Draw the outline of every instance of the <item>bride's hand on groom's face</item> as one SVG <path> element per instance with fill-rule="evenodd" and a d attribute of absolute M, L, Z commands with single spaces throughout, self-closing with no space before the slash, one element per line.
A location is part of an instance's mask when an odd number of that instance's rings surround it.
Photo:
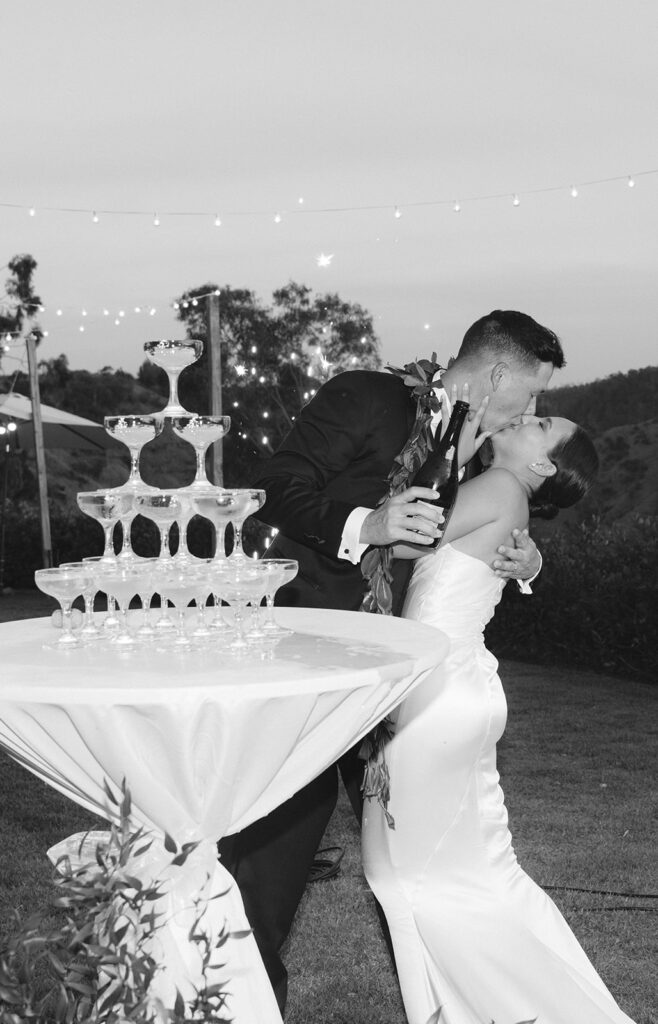
<path fill-rule="evenodd" d="M 437 506 L 425 504 L 436 499 L 436 493 L 429 488 L 414 486 L 388 499 L 366 517 L 361 530 L 360 541 L 365 544 L 380 546 L 402 541 L 413 544 L 430 544 L 439 534 L 437 524 L 443 523 L 443 513 Z"/>

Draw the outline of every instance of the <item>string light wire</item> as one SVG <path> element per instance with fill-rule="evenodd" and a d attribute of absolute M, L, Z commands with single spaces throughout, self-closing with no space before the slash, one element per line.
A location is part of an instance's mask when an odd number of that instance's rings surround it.
<path fill-rule="evenodd" d="M 392 205 L 396 217 L 400 217 L 404 209 L 446 206 L 455 207 L 455 198 L 437 198 L 426 200 L 417 200 L 396 204 L 389 203 L 362 205 L 310 207 L 299 203 L 289 209 L 281 209 L 273 215 L 271 210 L 253 209 L 224 211 L 221 218 L 267 216 L 280 224 L 284 214 L 300 216 L 323 214 L 352 213 L 372 211 L 390 211 Z M 501 200 L 509 200 L 510 195 L 521 197 L 563 191 L 571 195 L 576 190 L 623 181 L 629 189 L 635 187 L 638 178 L 658 174 L 658 168 L 635 172 L 631 175 L 625 174 L 581 181 L 572 181 L 562 184 L 523 189 L 508 189 L 501 192 L 461 196 L 460 204 Z M 88 207 L 38 206 L 38 212 L 80 214 L 92 217 L 110 216 L 149 217 L 155 226 L 160 225 L 162 217 L 193 218 L 206 218 L 214 225 L 218 218 L 215 210 L 164 210 L 154 215 L 153 210 L 139 209 L 107 209 Z M 20 203 L 0 202 L 0 208 L 26 210 L 33 218 L 37 212 L 37 207 Z"/>

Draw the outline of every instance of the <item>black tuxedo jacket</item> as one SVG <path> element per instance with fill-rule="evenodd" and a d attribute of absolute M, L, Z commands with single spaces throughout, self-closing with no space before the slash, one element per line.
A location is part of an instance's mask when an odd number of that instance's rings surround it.
<path fill-rule="evenodd" d="M 365 587 L 360 567 L 338 557 L 341 536 L 348 516 L 358 505 L 374 508 L 387 491 L 387 479 L 394 460 L 409 436 L 415 417 L 415 398 L 397 375 L 375 371 L 352 371 L 339 374 L 324 385 L 301 413 L 279 450 L 261 468 L 253 484 L 266 490 L 266 502 L 257 517 L 280 531 L 267 556 L 299 560 L 299 576 L 277 594 L 277 603 L 284 605 L 359 610 Z M 398 563 L 394 595 L 399 595 L 405 586 L 413 562 Z"/>

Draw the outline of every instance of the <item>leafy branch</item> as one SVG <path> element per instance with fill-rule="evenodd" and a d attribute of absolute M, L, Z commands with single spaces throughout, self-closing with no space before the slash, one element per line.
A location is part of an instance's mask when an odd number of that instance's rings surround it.
<path fill-rule="evenodd" d="M 105 782 L 105 790 L 116 816 L 105 841 L 96 843 L 93 859 L 73 869 L 68 854 L 58 860 L 54 880 L 56 894 L 50 907 L 56 912 L 54 924 L 41 912 L 23 921 L 16 912 L 16 928 L 0 951 L 0 1024 L 82 1024 L 93 1020 L 94 1024 L 186 1024 L 193 1021 L 226 1024 L 232 1019 L 226 1015 L 226 992 L 221 984 L 203 984 L 187 1006 L 179 991 L 171 1010 L 150 994 L 152 982 L 161 969 L 151 953 L 154 936 L 164 923 L 162 914 L 155 910 L 156 903 L 164 894 L 165 881 L 144 882 L 130 871 L 132 863 L 149 851 L 153 841 L 143 828 L 132 829 L 130 792 L 124 780 L 119 800 Z M 205 982 L 214 951 L 226 942 L 231 934 L 225 927 L 213 943 L 200 926 L 204 911 L 197 899 L 194 904 L 196 913 L 187 938 L 198 947 Z M 165 849 L 172 855 L 168 868 L 182 867 L 198 843 L 185 843 L 179 848 L 171 836 L 165 836 Z M 88 847 L 88 833 L 79 845 L 78 856 Z"/>

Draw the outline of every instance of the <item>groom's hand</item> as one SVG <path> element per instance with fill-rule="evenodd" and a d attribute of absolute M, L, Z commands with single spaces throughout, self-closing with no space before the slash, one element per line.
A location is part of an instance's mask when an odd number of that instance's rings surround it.
<path fill-rule="evenodd" d="M 425 504 L 436 499 L 436 493 L 429 488 L 415 486 L 387 499 L 376 509 L 370 512 L 363 521 L 360 537 L 360 542 L 368 545 L 381 546 L 401 541 L 416 544 L 430 544 L 439 534 L 436 525 L 443 522 L 443 513 L 437 506 Z"/>
<path fill-rule="evenodd" d="M 522 531 L 515 529 L 512 534 L 514 546 L 500 546 L 497 550 L 501 557 L 493 562 L 493 568 L 497 576 L 507 579 L 525 580 L 534 578 L 541 568 L 541 559 L 536 545 L 529 535 L 527 529 Z"/>

